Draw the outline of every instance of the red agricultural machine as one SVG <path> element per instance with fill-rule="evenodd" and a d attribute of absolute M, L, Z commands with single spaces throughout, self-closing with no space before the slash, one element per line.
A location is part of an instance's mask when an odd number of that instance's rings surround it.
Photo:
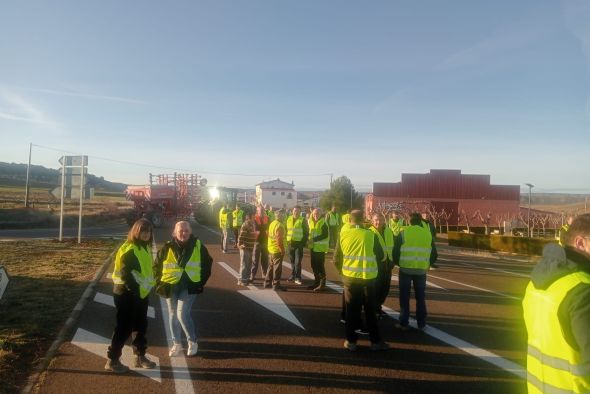
<path fill-rule="evenodd" d="M 134 207 L 127 217 L 127 222 L 130 226 L 138 219 L 144 217 L 151 221 L 154 227 L 160 227 L 167 218 L 178 220 L 188 220 L 195 212 L 196 207 L 201 203 L 202 197 L 201 189 L 206 185 L 207 181 L 196 174 L 175 174 L 149 174 L 150 184 L 141 186 L 128 186 L 126 192 L 127 199 L 134 202 Z"/>

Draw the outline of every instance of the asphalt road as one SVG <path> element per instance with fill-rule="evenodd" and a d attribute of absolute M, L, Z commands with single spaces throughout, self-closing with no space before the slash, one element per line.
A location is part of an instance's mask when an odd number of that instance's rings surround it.
<path fill-rule="evenodd" d="M 343 349 L 344 327 L 339 321 L 341 304 L 340 279 L 328 256 L 326 265 L 331 289 L 319 294 L 293 284 L 287 284 L 289 291 L 279 293 L 261 289 L 261 281 L 249 288 L 237 287 L 235 274 L 239 269 L 238 253 L 221 254 L 218 236 L 214 231 L 194 224 L 195 232 L 205 243 L 214 259 L 212 276 L 203 294 L 198 297 L 193 310 L 199 336 L 199 351 L 196 357 L 168 357 L 164 304 L 157 296 L 152 296 L 153 317 L 149 318 L 148 340 L 150 357 L 158 362 L 160 368 L 143 375 L 135 371 L 119 377 L 104 371 L 106 349 L 114 324 L 115 309 L 108 305 L 112 284 L 106 275 L 99 284 L 97 297 L 87 305 L 70 340 L 62 345 L 40 387 L 41 393 L 85 392 L 102 393 L 125 392 L 191 393 L 196 392 L 308 392 L 483 393 L 521 393 L 526 391 L 524 367 L 526 351 L 526 340 L 521 313 L 521 300 L 533 263 L 509 258 L 466 256 L 445 249 L 440 252 L 440 269 L 429 272 L 427 292 L 428 326 L 424 333 L 415 329 L 403 332 L 395 328 L 398 305 L 397 280 L 393 280 L 390 296 L 386 303 L 390 316 L 379 323 L 383 338 L 393 346 L 388 352 L 368 352 L 368 338 L 361 337 L 359 352 L 351 353 Z M 159 229 L 155 234 L 158 247 L 169 236 L 171 229 Z M 311 272 L 308 255 L 304 259 L 304 271 Z M 283 277 L 287 278 L 291 271 L 284 266 Z"/>

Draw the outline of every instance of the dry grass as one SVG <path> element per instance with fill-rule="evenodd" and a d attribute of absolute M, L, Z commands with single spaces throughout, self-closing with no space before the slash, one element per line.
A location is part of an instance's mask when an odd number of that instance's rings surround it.
<path fill-rule="evenodd" d="M 79 245 L 73 241 L 27 241 L 0 242 L 0 265 L 4 265 L 10 277 L 10 283 L 0 302 L 0 392 L 5 393 L 18 392 L 33 367 L 45 353 L 66 320 L 79 298 L 98 269 L 116 246 L 116 242 L 111 240 L 98 240 L 86 241 Z"/>
<path fill-rule="evenodd" d="M 24 208 L 24 187 L 0 186 L 0 228 L 26 228 L 51 227 L 59 223 L 60 201 L 52 197 L 46 189 L 30 189 L 29 209 Z M 124 221 L 128 211 L 132 208 L 133 204 L 125 199 L 121 194 L 111 193 L 103 193 L 103 195 L 96 196 L 90 200 L 85 200 L 83 204 L 83 212 L 84 222 L 89 225 L 96 224 L 105 224 Z M 66 226 L 77 224 L 79 211 L 79 200 L 65 200 L 64 205 L 64 221 Z"/>

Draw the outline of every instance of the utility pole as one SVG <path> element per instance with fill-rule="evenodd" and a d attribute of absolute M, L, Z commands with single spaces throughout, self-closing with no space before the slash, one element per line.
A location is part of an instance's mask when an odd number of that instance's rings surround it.
<path fill-rule="evenodd" d="M 528 183 L 525 185 L 529 187 L 529 192 L 528 211 L 527 220 L 528 234 L 529 239 L 532 235 L 530 224 L 530 220 L 531 204 L 531 191 L 534 186 L 534 185 Z"/>
<path fill-rule="evenodd" d="M 32 143 L 30 143 L 30 145 L 28 163 L 26 175 L 25 199 L 25 208 L 28 208 L 29 204 L 28 205 L 29 197 L 29 189 L 30 189 L 29 185 L 30 171 L 31 163 Z"/>

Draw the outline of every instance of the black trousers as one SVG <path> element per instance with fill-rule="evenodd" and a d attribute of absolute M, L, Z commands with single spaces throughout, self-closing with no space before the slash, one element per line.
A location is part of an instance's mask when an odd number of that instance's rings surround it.
<path fill-rule="evenodd" d="M 121 295 L 114 294 L 114 301 L 116 309 L 116 324 L 108 350 L 107 355 L 109 359 L 116 360 L 120 358 L 123 346 L 132 333 L 135 333 L 133 339 L 132 343 L 134 354 L 139 355 L 145 355 L 147 347 L 146 333 L 148 324 L 147 315 L 149 296 L 142 300 L 139 296 L 127 291 Z"/>
<path fill-rule="evenodd" d="M 263 244 L 256 242 L 254 246 L 253 253 L 253 259 L 250 277 L 250 281 L 255 280 L 258 269 L 259 264 L 262 270 L 262 277 L 265 278 L 267 273 L 269 261 L 269 254 L 267 248 L 267 243 Z"/>
<path fill-rule="evenodd" d="M 318 252 L 310 251 L 311 259 L 311 267 L 314 274 L 314 283 L 319 285 L 321 281 L 326 279 L 325 266 L 325 258 L 326 252 Z"/>
<path fill-rule="evenodd" d="M 369 333 L 371 343 L 377 343 L 382 342 L 377 324 L 376 311 L 376 301 L 375 290 L 376 280 L 373 279 L 369 280 L 355 279 L 353 280 L 348 280 L 344 282 L 344 294 L 346 306 L 346 321 L 345 326 L 346 338 L 349 342 L 356 343 L 359 335 L 354 331 L 361 326 L 361 312 L 364 307 L 365 319 Z"/>
<path fill-rule="evenodd" d="M 376 288 L 376 293 L 377 307 L 378 309 L 383 305 L 389 294 L 390 288 L 391 287 L 392 269 L 390 269 L 391 263 L 387 262 L 386 265 L 385 270 L 379 270 L 377 279 Z"/>

